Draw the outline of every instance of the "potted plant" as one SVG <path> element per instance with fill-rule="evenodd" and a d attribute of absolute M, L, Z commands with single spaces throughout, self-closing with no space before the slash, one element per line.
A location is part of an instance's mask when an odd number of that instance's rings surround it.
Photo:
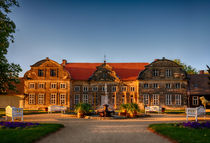
<path fill-rule="evenodd" d="M 75 112 L 77 113 L 77 117 L 79 118 L 83 118 L 84 116 L 84 115 L 88 114 L 91 109 L 91 105 L 87 103 L 80 103 L 76 105 Z"/>
<path fill-rule="evenodd" d="M 139 104 L 133 103 L 128 103 L 127 107 L 127 111 L 129 114 L 129 115 L 131 118 L 136 117 L 138 111 L 139 112 L 140 111 L 138 105 Z"/>
<path fill-rule="evenodd" d="M 127 112 L 127 105 L 129 104 L 121 104 L 120 107 L 120 114 L 118 115 L 121 115 L 126 116 Z"/>

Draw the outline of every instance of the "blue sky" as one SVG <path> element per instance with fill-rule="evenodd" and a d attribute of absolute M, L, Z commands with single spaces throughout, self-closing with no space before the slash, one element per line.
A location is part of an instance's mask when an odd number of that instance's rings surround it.
<path fill-rule="evenodd" d="M 210 1 L 204 0 L 113 0 L 76 0 L 72 1 L 68 0 L 19 0 L 21 7 L 14 8 L 10 16 L 16 24 L 17 28 L 15 35 L 15 43 L 11 44 L 7 55 L 9 62 L 14 62 L 20 64 L 23 70 L 21 77 L 29 69 L 31 65 L 40 60 L 48 57 L 60 63 L 64 58 L 69 62 L 103 62 L 104 58 L 104 53 L 107 57 L 107 62 L 151 62 L 155 59 L 165 57 L 169 59 L 181 59 L 182 62 L 191 65 L 199 70 L 206 69 L 206 64 L 210 65 Z"/>

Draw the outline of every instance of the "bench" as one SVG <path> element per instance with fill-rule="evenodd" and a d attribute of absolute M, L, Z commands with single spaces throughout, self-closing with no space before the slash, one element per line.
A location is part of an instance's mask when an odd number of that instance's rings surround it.
<path fill-rule="evenodd" d="M 147 106 L 149 107 L 145 107 L 145 113 L 146 115 L 146 112 L 150 111 L 148 112 L 152 111 L 155 111 L 159 113 L 163 110 L 162 109 L 160 106 Z"/>
<path fill-rule="evenodd" d="M 20 117 L 23 122 L 23 108 L 19 108 L 8 106 L 6 108 L 6 119 L 7 121 L 8 117 L 12 117 L 12 121 L 14 121 L 14 118 Z"/>
<path fill-rule="evenodd" d="M 61 111 L 61 113 L 65 113 L 65 110 L 67 110 L 67 107 L 64 106 L 52 105 L 48 107 L 48 113 L 57 112 L 57 111 Z"/>
<path fill-rule="evenodd" d="M 188 121 L 188 117 L 195 117 L 196 122 L 197 122 L 197 118 L 200 116 L 204 116 L 204 120 L 205 118 L 206 112 L 204 107 L 202 106 L 198 106 L 200 107 L 192 108 L 186 108 L 186 121 Z"/>

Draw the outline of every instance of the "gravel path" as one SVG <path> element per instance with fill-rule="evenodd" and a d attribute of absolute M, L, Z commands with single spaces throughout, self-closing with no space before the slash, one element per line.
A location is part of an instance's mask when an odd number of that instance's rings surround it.
<path fill-rule="evenodd" d="M 24 121 L 55 123 L 62 123 L 66 127 L 38 141 L 38 143 L 155 143 L 167 143 L 171 142 L 167 139 L 152 133 L 146 129 L 149 124 L 157 123 L 176 122 L 182 122 L 186 120 L 185 115 L 174 115 L 152 114 L 151 117 L 141 118 L 135 119 L 113 120 L 101 120 L 79 119 L 73 118 L 59 114 L 39 114 L 35 115 L 24 115 Z M 209 115 L 206 119 L 210 119 Z"/>

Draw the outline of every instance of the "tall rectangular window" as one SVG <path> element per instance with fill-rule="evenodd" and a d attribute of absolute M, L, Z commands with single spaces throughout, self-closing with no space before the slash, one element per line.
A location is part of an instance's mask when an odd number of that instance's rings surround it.
<path fill-rule="evenodd" d="M 165 99 L 166 101 L 166 105 L 172 105 L 172 96 L 173 95 L 167 94 Z"/>
<path fill-rule="evenodd" d="M 44 77 L 44 71 L 40 69 L 38 69 L 38 76 L 42 77 L 43 75 Z"/>
<path fill-rule="evenodd" d="M 112 86 L 112 92 L 116 92 L 116 86 Z"/>
<path fill-rule="evenodd" d="M 51 93 L 50 98 L 50 104 L 56 104 L 56 95 L 58 94 L 54 93 Z"/>
<path fill-rule="evenodd" d="M 66 94 L 64 93 L 60 93 L 60 104 L 62 105 L 66 104 Z"/>
<path fill-rule="evenodd" d="M 74 103 L 77 104 L 80 102 L 80 95 L 78 94 L 76 94 L 74 99 Z"/>
<path fill-rule="evenodd" d="M 114 106 L 115 102 L 115 96 L 113 94 L 112 99 L 112 103 Z"/>
<path fill-rule="evenodd" d="M 149 94 L 144 94 L 143 97 L 143 103 L 146 105 L 150 104 L 149 103 Z"/>
<path fill-rule="evenodd" d="M 28 104 L 35 104 L 35 93 L 30 93 L 29 95 L 29 99 Z"/>
<path fill-rule="evenodd" d="M 166 88 L 169 89 L 171 88 L 171 84 L 170 83 L 166 83 Z"/>
<path fill-rule="evenodd" d="M 54 77 L 55 75 L 56 77 L 56 70 L 52 69 L 50 71 L 50 76 Z"/>
<path fill-rule="evenodd" d="M 158 84 L 156 83 L 154 83 L 153 86 L 153 88 L 158 88 Z"/>
<path fill-rule="evenodd" d="M 74 86 L 74 91 L 78 92 L 79 90 L 80 92 L 80 86 Z"/>
<path fill-rule="evenodd" d="M 133 87 L 130 87 L 130 91 L 134 92 L 135 91 L 135 87 L 131 86 Z"/>
<path fill-rule="evenodd" d="M 153 94 L 153 105 L 159 105 L 159 94 Z"/>
<path fill-rule="evenodd" d="M 30 89 L 34 89 L 35 87 L 35 83 L 29 83 L 29 87 Z"/>
<path fill-rule="evenodd" d="M 40 88 L 44 89 L 45 88 L 44 84 L 45 85 L 44 83 L 39 83 L 38 86 L 38 88 Z"/>
<path fill-rule="evenodd" d="M 168 77 L 172 76 L 172 71 L 170 69 L 166 69 L 166 77 Z"/>
<path fill-rule="evenodd" d="M 121 104 L 123 104 L 125 103 L 125 97 L 126 96 L 122 95 L 122 97 L 121 101 L 122 99 Z"/>
<path fill-rule="evenodd" d="M 83 92 L 87 92 L 88 90 L 88 86 L 83 86 Z"/>
<path fill-rule="evenodd" d="M 95 102 L 97 106 L 98 103 L 98 95 L 96 94 L 95 99 L 96 101 Z"/>
<path fill-rule="evenodd" d="M 56 89 L 57 88 L 57 84 L 55 83 L 51 83 L 51 89 Z"/>
<path fill-rule="evenodd" d="M 180 84 L 181 83 L 175 83 L 175 88 L 178 89 L 181 87 Z"/>
<path fill-rule="evenodd" d="M 193 105 L 198 105 L 199 101 L 198 103 L 198 96 L 192 96 L 193 99 L 192 102 Z"/>
<path fill-rule="evenodd" d="M 98 86 L 93 86 L 92 89 L 92 91 L 96 92 L 97 90 L 98 92 Z"/>
<path fill-rule="evenodd" d="M 179 94 L 177 95 L 175 95 L 175 104 L 177 105 L 181 105 L 181 95 Z"/>
<path fill-rule="evenodd" d="M 62 89 L 66 89 L 66 83 L 60 83 L 60 88 Z"/>
<path fill-rule="evenodd" d="M 126 86 L 122 86 L 121 89 L 121 91 L 127 91 L 127 87 Z"/>
<path fill-rule="evenodd" d="M 88 94 L 83 94 L 83 103 L 88 103 Z"/>
<path fill-rule="evenodd" d="M 133 95 L 131 95 L 130 99 L 130 103 L 133 103 Z"/>
<path fill-rule="evenodd" d="M 44 104 L 44 93 L 39 93 L 38 96 L 38 104 Z"/>
<path fill-rule="evenodd" d="M 153 70 L 153 75 L 154 77 L 159 76 L 159 71 L 156 69 Z"/>

